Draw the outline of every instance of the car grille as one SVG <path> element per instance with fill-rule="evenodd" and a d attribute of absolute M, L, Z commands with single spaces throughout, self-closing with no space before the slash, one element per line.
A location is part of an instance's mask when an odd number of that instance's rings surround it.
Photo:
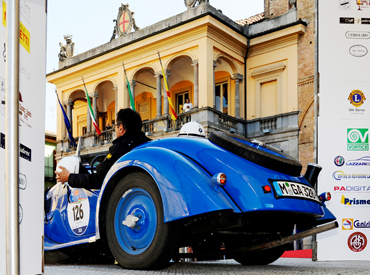
<path fill-rule="evenodd" d="M 51 197 L 47 199 L 45 203 L 45 213 L 48 214 L 50 213 L 52 201 L 52 197 Z"/>

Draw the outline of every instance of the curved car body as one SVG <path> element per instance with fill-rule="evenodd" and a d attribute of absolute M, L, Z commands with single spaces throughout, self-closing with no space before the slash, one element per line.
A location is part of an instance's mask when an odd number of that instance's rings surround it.
<path fill-rule="evenodd" d="M 293 173 L 283 173 L 267 168 L 257 160 L 252 162 L 249 157 L 242 157 L 208 139 L 201 137 L 177 137 L 152 141 L 140 146 L 123 156 L 115 163 L 107 174 L 100 190 L 73 189 L 67 185 L 57 184 L 45 194 L 45 250 L 50 251 L 90 243 L 108 242 L 113 255 L 117 260 L 120 246 L 124 255 L 119 263 L 126 268 L 160 268 L 165 260 L 177 258 L 178 246 L 192 246 L 195 252 L 205 258 L 216 255 L 221 244 L 225 244 L 227 253 L 243 264 L 251 264 L 239 255 L 250 255 L 249 247 L 267 243 L 292 234 L 294 226 L 301 228 L 308 228 L 335 220 L 333 216 L 316 194 L 310 183 L 301 175 L 288 175 Z M 173 254 L 157 256 L 161 259 L 146 267 L 134 261 L 139 256 L 155 244 L 157 236 L 161 234 L 159 230 L 161 224 L 171 232 L 172 227 L 176 228 L 171 247 L 165 247 L 166 251 L 172 249 Z M 267 156 L 274 155 L 286 158 L 281 154 L 236 138 L 238 142 L 264 152 Z M 276 260 L 285 249 L 263 248 L 265 252 L 273 258 L 265 263 Z M 226 176 L 226 184 L 220 184 L 216 179 L 221 172 Z M 115 192 L 123 192 L 116 199 L 115 205 L 109 206 Z M 158 208 L 157 213 L 150 213 L 148 208 Z M 133 257 L 131 262 L 126 264 L 125 258 Z M 121 185 L 134 186 L 125 190 Z M 157 221 L 152 230 L 154 216 Z M 142 250 L 137 248 L 144 243 Z M 119 222 L 109 220 L 120 219 Z M 133 175 L 131 181 L 128 175 Z M 109 211 L 114 212 L 110 217 Z"/>

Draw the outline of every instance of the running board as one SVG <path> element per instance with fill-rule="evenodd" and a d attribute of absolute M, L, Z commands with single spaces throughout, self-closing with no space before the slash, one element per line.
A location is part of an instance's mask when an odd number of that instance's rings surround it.
<path fill-rule="evenodd" d="M 267 243 L 256 245 L 249 247 L 243 247 L 241 250 L 244 252 L 262 250 L 268 249 L 274 247 L 283 245 L 290 242 L 310 236 L 328 231 L 333 229 L 338 228 L 338 224 L 335 220 L 335 222 L 321 226 L 311 229 L 292 235 L 275 240 Z"/>

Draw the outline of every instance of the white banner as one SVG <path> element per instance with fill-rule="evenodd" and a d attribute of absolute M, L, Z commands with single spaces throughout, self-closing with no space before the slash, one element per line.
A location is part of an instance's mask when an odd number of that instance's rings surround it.
<path fill-rule="evenodd" d="M 319 261 L 332 260 L 368 260 L 370 256 L 370 248 L 368 241 L 370 234 L 370 159 L 369 140 L 370 118 L 370 80 L 369 76 L 370 52 L 370 1 L 344 0 L 318 0 L 319 16 L 319 70 L 320 76 L 318 144 L 318 160 L 323 169 L 319 178 L 318 188 L 319 194 L 326 191 L 330 191 L 332 195 L 331 201 L 327 202 L 327 206 L 337 218 L 339 229 L 318 235 L 317 257 Z"/>
<path fill-rule="evenodd" d="M 44 162 L 45 134 L 45 65 L 46 43 L 46 5 L 45 0 L 30 1 L 20 0 L 20 62 L 19 77 L 20 81 L 19 92 L 19 138 L 20 144 L 19 173 L 19 212 L 20 234 L 20 266 L 21 274 L 43 274 L 43 216 Z M 5 72 L 6 50 L 6 1 L 2 1 L 2 21 L 0 25 L 0 124 L 0 163 L 5 164 Z M 0 197 L 1 204 L 0 209 L 0 274 L 6 274 L 5 203 L 5 165 L 0 165 Z"/>

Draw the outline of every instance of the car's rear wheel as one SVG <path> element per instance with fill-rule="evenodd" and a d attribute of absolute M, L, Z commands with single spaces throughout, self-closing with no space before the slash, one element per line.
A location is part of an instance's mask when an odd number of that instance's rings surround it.
<path fill-rule="evenodd" d="M 141 172 L 136 172 L 126 176 L 118 183 L 113 192 L 108 205 L 107 214 L 106 227 L 108 243 L 111 251 L 115 258 L 122 267 L 130 269 L 155 269 L 162 268 L 167 265 L 174 254 L 177 247 L 177 236 L 175 226 L 164 222 L 163 205 L 159 190 L 151 177 L 145 173 Z"/>
<path fill-rule="evenodd" d="M 276 247 L 260 251 L 257 251 L 245 253 L 240 253 L 236 256 L 234 256 L 234 260 L 238 262 L 243 265 L 266 265 L 271 263 L 275 261 L 280 258 L 285 251 L 285 250 L 284 246 L 278 246 L 280 247 Z"/>
<path fill-rule="evenodd" d="M 299 176 L 302 169 L 302 166 L 299 161 L 270 146 L 262 146 L 256 142 L 252 142 L 242 137 L 230 134 L 227 134 L 219 131 L 215 131 L 209 135 L 208 139 L 219 146 L 224 148 L 230 151 L 239 156 L 259 165 L 272 170 L 275 171 L 293 176 Z"/>

